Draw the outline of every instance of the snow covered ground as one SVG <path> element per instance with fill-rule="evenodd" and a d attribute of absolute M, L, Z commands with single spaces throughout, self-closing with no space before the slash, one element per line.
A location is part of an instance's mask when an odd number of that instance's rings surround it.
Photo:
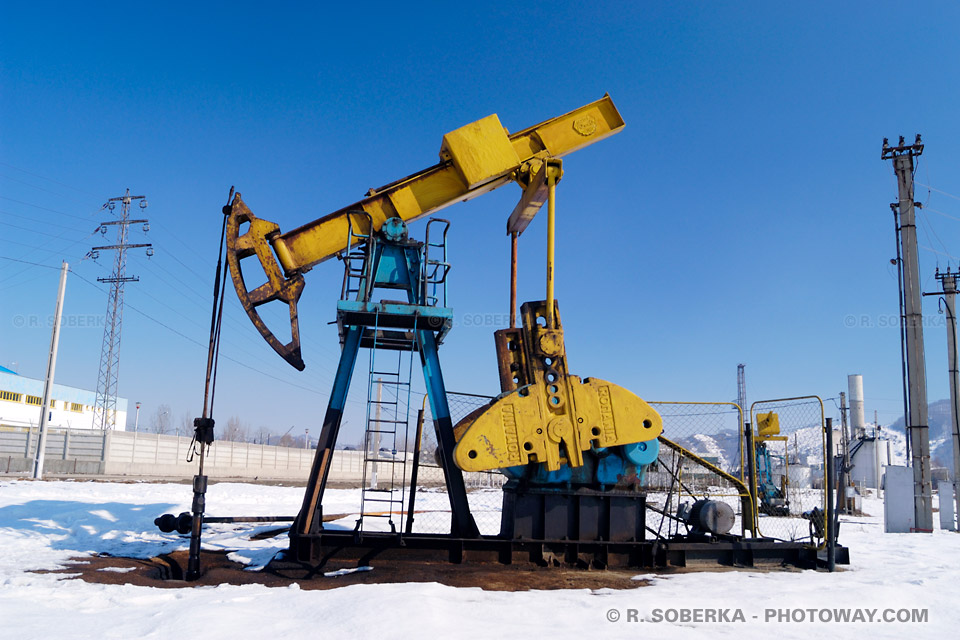
<path fill-rule="evenodd" d="M 643 577 L 652 579 L 650 586 L 629 589 L 493 592 L 427 583 L 356 585 L 321 591 L 246 585 L 174 589 L 94 584 L 30 570 L 58 568 L 70 558 L 96 553 L 148 557 L 187 547 L 182 537 L 157 531 L 152 520 L 161 513 L 187 511 L 191 495 L 187 485 L 166 484 L 0 480 L 0 637 L 5 639 L 162 638 L 245 639 L 266 638 L 429 638 L 442 634 L 454 638 L 627 638 L 717 638 L 902 637 L 921 632 L 926 637 L 947 637 L 960 621 L 960 535 L 939 531 L 931 535 L 882 533 L 882 502 L 865 499 L 866 518 L 844 518 L 840 540 L 851 548 L 852 566 L 836 574 L 808 571 L 718 571 Z M 207 503 L 211 515 L 295 514 L 303 489 L 222 483 L 210 487 Z M 264 526 L 216 525 L 205 536 L 205 547 L 234 550 L 232 557 L 257 567 L 285 545 L 285 537 L 253 542 L 249 535 Z M 329 490 L 325 502 L 325 513 L 349 513 L 358 509 L 358 490 Z M 881 619 L 915 609 L 926 613 L 926 622 L 885 622 Z M 422 507 L 443 509 L 443 494 L 423 497 Z M 483 505 L 495 504 L 496 495 L 478 496 Z M 844 614 L 868 621 L 836 622 Z M 481 515 L 495 524 L 494 512 Z M 342 521 L 352 527 L 353 517 Z"/>

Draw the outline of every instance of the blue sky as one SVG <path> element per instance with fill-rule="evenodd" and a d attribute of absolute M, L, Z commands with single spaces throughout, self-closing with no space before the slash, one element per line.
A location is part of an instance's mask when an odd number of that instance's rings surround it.
<path fill-rule="evenodd" d="M 123 4 L 3 3 L 0 13 L 0 257 L 0 364 L 42 378 L 58 271 L 10 260 L 71 265 L 57 382 L 95 387 L 107 293 L 86 282 L 108 274 L 109 260 L 84 261 L 104 201 L 129 189 L 148 196 L 154 258 L 133 252 L 128 269 L 141 280 L 127 288 L 119 393 L 152 413 L 160 403 L 171 405 L 177 421 L 200 411 L 212 277 L 223 205 L 233 184 L 255 212 L 289 230 L 361 198 L 366 191 L 435 163 L 443 133 L 493 113 L 513 132 L 611 93 L 628 126 L 620 134 L 568 157 L 558 193 L 558 288 L 571 372 L 612 380 L 651 400 L 729 401 L 736 397 L 736 363 L 746 362 L 750 399 L 816 394 L 828 399 L 846 388 L 847 373 L 863 373 L 868 413 L 889 424 L 902 413 L 893 222 L 888 206 L 897 196 L 892 167 L 879 159 L 881 138 L 922 133 L 927 144 L 917 175 L 917 199 L 929 205 L 920 218 L 921 270 L 929 292 L 935 267 L 957 266 L 960 196 L 958 7 L 952 3 L 710 3 L 622 2 L 493 4 L 423 3 L 270 3 L 142 6 Z M 238 416 L 253 428 L 318 432 L 339 349 L 332 321 L 341 274 L 338 263 L 326 263 L 309 273 L 300 311 L 306 372 L 292 370 L 259 338 L 229 291 L 223 345 L 217 417 Z M 520 191 L 510 186 L 444 212 L 451 220 L 451 298 L 459 323 L 441 352 L 448 389 L 492 394 L 498 392 L 492 334 L 506 309 L 509 243 L 502 229 Z M 538 217 L 521 240 L 519 298 L 534 300 L 544 296 L 545 217 Z M 926 298 L 929 394 L 933 400 L 947 395 L 944 323 L 933 298 Z M 346 438 L 358 438 L 365 372 L 357 370 Z"/>

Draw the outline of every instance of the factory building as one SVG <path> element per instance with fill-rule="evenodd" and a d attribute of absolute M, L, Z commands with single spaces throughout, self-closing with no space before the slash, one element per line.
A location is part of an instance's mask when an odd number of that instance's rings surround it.
<path fill-rule="evenodd" d="M 0 367 L 0 428 L 13 427 L 35 427 L 39 424 L 44 385 L 44 380 L 22 376 L 4 367 Z M 96 392 L 58 384 L 54 384 L 52 389 L 50 414 L 48 424 L 52 428 L 93 429 L 94 410 Z M 117 430 L 125 430 L 127 415 L 127 399 L 117 398 L 117 408 L 116 425 Z"/>

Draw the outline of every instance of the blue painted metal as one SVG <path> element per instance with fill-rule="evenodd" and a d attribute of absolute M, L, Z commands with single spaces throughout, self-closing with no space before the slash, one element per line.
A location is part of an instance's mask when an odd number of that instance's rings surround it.
<path fill-rule="evenodd" d="M 452 514 L 451 532 L 460 538 L 478 537 L 479 533 L 469 509 L 462 473 L 453 460 L 454 434 L 438 353 L 438 346 L 452 325 L 452 309 L 425 304 L 421 253 L 423 244 L 407 239 L 406 225 L 400 219 L 391 219 L 384 226 L 380 238 L 370 238 L 369 256 L 358 288 L 345 288 L 356 293 L 356 300 L 340 300 L 337 306 L 342 350 L 312 472 L 297 525 L 290 535 L 315 533 L 321 526 L 322 497 L 352 375 L 360 346 L 381 347 L 380 330 L 416 331 L 416 340 L 406 340 L 404 346 L 394 341 L 390 348 L 418 349 L 436 430 Z M 407 303 L 370 300 L 376 288 L 406 291 Z"/>
<path fill-rule="evenodd" d="M 344 408 L 357 357 L 363 327 L 355 326 L 349 328 L 342 350 L 335 377 L 329 401 L 328 408 L 342 412 Z"/>
<path fill-rule="evenodd" d="M 381 228 L 381 232 L 387 242 L 398 242 L 406 239 L 407 235 L 407 227 L 402 218 L 394 217 L 387 220 Z"/>
<path fill-rule="evenodd" d="M 652 463 L 657 459 L 659 452 L 659 440 L 650 440 L 652 441 L 641 442 L 625 445 L 621 447 L 625 459 L 636 466 L 648 465 Z"/>
<path fill-rule="evenodd" d="M 584 455 L 584 463 L 581 467 L 573 468 L 566 465 L 550 473 L 542 463 L 511 467 L 500 470 L 511 480 L 524 479 L 528 484 L 544 488 L 574 485 L 595 488 L 621 488 L 631 485 L 641 485 L 648 467 L 657 460 L 660 448 L 658 439 L 614 447 L 592 449 Z"/>

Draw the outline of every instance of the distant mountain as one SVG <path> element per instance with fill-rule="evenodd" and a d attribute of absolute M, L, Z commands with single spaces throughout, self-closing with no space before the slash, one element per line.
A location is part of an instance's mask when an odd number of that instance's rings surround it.
<path fill-rule="evenodd" d="M 739 469 L 740 463 L 738 433 L 731 429 L 712 434 L 697 434 L 682 437 L 677 440 L 678 444 L 692 452 L 711 461 L 715 461 L 719 467 L 725 470 Z"/>
<path fill-rule="evenodd" d="M 928 415 L 931 458 L 934 467 L 944 467 L 952 470 L 953 466 L 950 399 L 943 399 L 928 404 Z M 905 419 L 902 417 L 886 428 L 892 431 L 901 436 L 905 433 Z"/>
<path fill-rule="evenodd" d="M 738 435 L 735 430 L 726 430 L 711 434 L 698 434 L 677 438 L 678 444 L 698 455 L 718 462 L 720 467 L 729 471 L 737 471 L 740 465 Z M 799 428 L 783 435 L 788 435 L 786 450 L 791 465 L 808 465 L 816 467 L 822 464 L 822 442 L 819 426 Z M 881 439 L 890 441 L 891 464 L 904 465 L 906 449 L 902 423 L 899 428 L 884 427 L 879 430 Z M 950 440 L 931 440 L 931 448 L 934 453 L 935 466 L 952 468 Z M 784 444 L 773 444 L 771 452 L 780 456 L 784 450 Z M 840 439 L 839 426 L 835 425 L 835 437 L 838 448 Z M 867 431 L 871 436 L 875 431 L 875 425 L 867 424 Z"/>

